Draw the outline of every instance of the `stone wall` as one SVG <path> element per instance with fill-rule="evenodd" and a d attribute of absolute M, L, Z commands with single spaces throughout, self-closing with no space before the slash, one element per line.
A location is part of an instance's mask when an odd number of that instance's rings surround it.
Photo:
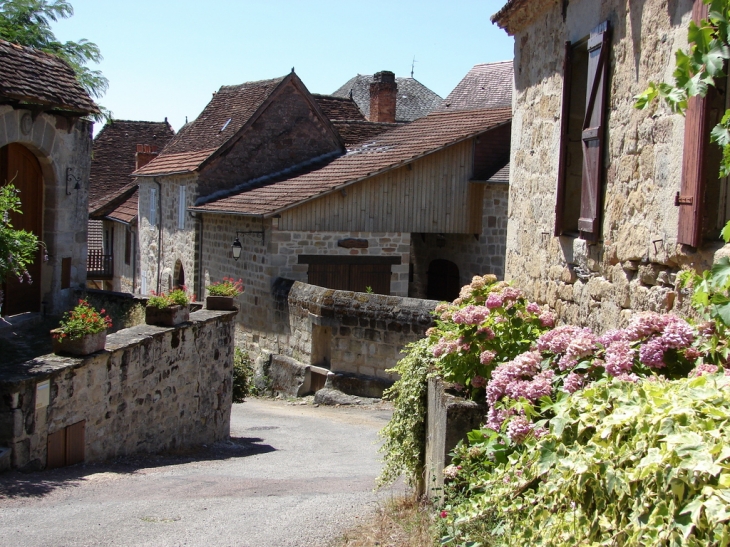
<path fill-rule="evenodd" d="M 104 309 L 106 313 L 112 320 L 112 327 L 109 332 L 116 332 L 120 330 L 140 325 L 145 323 L 145 309 L 148 298 L 142 296 L 110 291 L 90 289 L 87 288 L 85 291 L 76 293 L 79 298 L 86 298 L 92 306 L 99 310 Z"/>
<path fill-rule="evenodd" d="M 423 298 L 427 297 L 428 274 L 429 266 L 433 260 L 442 259 L 451 261 L 459 268 L 460 286 L 470 283 L 472 278 L 477 275 L 494 274 L 500 279 L 504 279 L 505 267 L 508 197 L 509 186 L 505 184 L 491 183 L 484 183 L 484 195 L 482 229 L 478 237 L 471 234 L 425 234 L 423 238 L 419 233 L 411 237 L 411 261 L 413 265 L 413 279 L 409 289 L 409 296 L 416 298 Z"/>
<path fill-rule="evenodd" d="M 431 312 L 438 302 L 400 297 L 332 290 L 296 282 L 288 293 L 290 333 L 289 345 L 280 351 L 302 363 L 322 366 L 336 372 L 344 372 L 387 379 L 393 379 L 385 370 L 394 366 L 401 357 L 401 351 L 407 343 L 418 340 L 433 323 Z"/>
<path fill-rule="evenodd" d="M 87 215 L 92 123 L 84 120 L 72 122 L 63 116 L 44 113 L 36 116 L 28 110 L 16 109 L 6 105 L 0 105 L 0 148 L 12 143 L 19 143 L 29 149 L 39 161 L 43 175 L 43 233 L 41 238 L 47 248 L 48 260 L 41 265 L 41 279 L 34 282 L 41 283 L 41 297 L 45 313 L 58 314 L 72 307 L 75 290 L 86 285 L 87 229 Z M 62 264 L 64 259 L 70 259 L 69 287 L 62 288 Z M 69 186 L 66 179 L 69 174 L 73 177 Z M 77 181 L 80 188 L 75 189 Z"/>
<path fill-rule="evenodd" d="M 707 243 L 699 252 L 677 244 L 678 213 L 673 200 L 680 188 L 684 119 L 658 104 L 643 112 L 634 108 L 634 96 L 646 88 L 649 81 L 670 81 L 674 65 L 674 50 L 686 46 L 686 28 L 693 8 L 691 0 L 630 2 L 619 0 L 580 0 L 567 3 L 565 15 L 559 3 L 529 3 L 523 10 L 535 12 L 528 17 L 516 16 L 510 29 L 515 33 L 515 84 L 507 245 L 506 278 L 513 280 L 531 297 L 554 308 L 562 321 L 591 327 L 599 331 L 624 325 L 634 310 L 683 311 L 687 308 L 675 286 L 676 273 L 684 266 L 707 267 L 718 244 Z M 592 245 L 579 238 L 554 237 L 556 189 L 558 175 L 564 41 L 578 42 L 603 20 L 610 20 L 612 29 L 606 139 L 604 196 L 602 214 L 601 242 Z"/>
<path fill-rule="evenodd" d="M 139 178 L 139 215 L 138 219 L 140 274 L 139 285 L 141 294 L 151 294 L 151 291 L 160 292 L 168 292 L 174 285 L 177 262 L 181 263 L 185 276 L 185 282 L 189 293 L 194 293 L 197 285 L 196 270 L 196 220 L 186 211 L 184 228 L 179 228 L 178 215 L 180 185 L 185 187 L 186 208 L 193 205 L 197 190 L 197 175 L 158 177 L 159 185 L 150 178 Z M 157 222 L 154 226 L 150 224 L 150 189 L 157 189 Z M 123 246 L 121 255 L 118 250 L 117 254 L 123 261 Z M 158 258 L 160 243 L 162 251 Z"/>
<path fill-rule="evenodd" d="M 264 176 L 268 176 L 323 155 L 345 151 L 332 127 L 327 127 L 315 113 L 313 105 L 307 100 L 295 82 L 291 81 L 278 91 L 276 97 L 231 148 L 211 161 L 200 174 L 200 196 L 208 196 L 218 191 L 228 191 L 236 185 Z"/>
<path fill-rule="evenodd" d="M 0 445 L 12 447 L 12 467 L 38 470 L 46 465 L 48 436 L 85 419 L 85 462 L 93 462 L 138 452 L 153 452 L 187 447 L 216 441 L 228 437 L 232 399 L 233 313 L 203 311 L 191 313 L 191 322 L 174 328 L 165 328 L 142 325 L 107 336 L 106 350 L 84 358 L 74 358 L 51 355 L 40 357 L 14 370 L 4 370 L 0 382 Z M 36 409 L 36 385 L 50 379 L 50 404 Z"/>
<path fill-rule="evenodd" d="M 291 327 L 289 320 L 288 289 L 294 281 L 307 282 L 308 264 L 298 264 L 298 255 L 401 256 L 401 263 L 391 266 L 391 291 L 405 296 L 408 282 L 409 234 L 345 232 L 287 232 L 278 230 L 272 221 L 233 215 L 203 214 L 202 219 L 202 247 L 203 281 L 206 286 L 225 277 L 242 278 L 246 292 L 235 299 L 239 312 L 236 319 L 238 326 L 237 343 L 248 350 L 254 358 L 262 354 L 289 354 Z M 259 234 L 241 234 L 242 253 L 238 261 L 233 260 L 230 249 L 237 232 L 265 232 L 263 237 Z M 338 246 L 338 241 L 347 238 L 367 239 L 368 248 L 350 249 Z M 282 279 L 288 279 L 282 293 L 278 287 Z"/>

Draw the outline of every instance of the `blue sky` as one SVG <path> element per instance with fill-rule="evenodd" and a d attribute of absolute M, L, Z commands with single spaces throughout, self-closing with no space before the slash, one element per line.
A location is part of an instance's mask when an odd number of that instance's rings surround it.
<path fill-rule="evenodd" d="M 356 74 L 371 74 L 380 70 L 391 70 L 398 76 L 409 76 L 415 55 L 415 78 L 444 98 L 474 64 L 513 58 L 513 39 L 488 20 L 504 4 L 504 0 L 453 0 L 449 2 L 426 0 L 372 0 L 357 2 L 341 0 L 72 0 L 76 15 L 52 26 L 59 40 L 87 38 L 100 46 L 104 59 L 98 67 L 110 81 L 109 91 L 99 102 L 111 110 L 117 119 L 162 121 L 167 116 L 175 131 L 185 122 L 185 115 L 194 120 L 220 86 L 278 77 L 294 69 L 312 93 L 331 93 Z"/>

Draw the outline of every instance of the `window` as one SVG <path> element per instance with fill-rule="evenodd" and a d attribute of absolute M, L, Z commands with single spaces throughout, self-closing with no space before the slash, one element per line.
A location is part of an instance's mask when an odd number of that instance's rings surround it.
<path fill-rule="evenodd" d="M 608 92 L 609 45 L 610 27 L 608 20 L 591 31 L 587 38 L 577 43 L 565 42 L 563 97 L 561 123 L 560 155 L 557 190 L 555 235 L 572 235 L 591 241 L 597 241 L 600 236 L 600 227 L 604 169 L 605 116 Z"/>
<path fill-rule="evenodd" d="M 693 97 L 689 99 L 685 120 L 684 144 L 681 187 L 675 198 L 675 204 L 679 209 L 678 242 L 698 248 L 704 240 L 718 240 L 720 231 L 730 217 L 730 199 L 727 179 L 718 180 L 719 165 L 722 158 L 722 152 L 719 146 L 710 143 L 709 136 L 712 129 L 720 120 L 729 105 L 727 96 L 728 82 L 717 80 L 717 87 L 711 87 L 705 97 Z M 696 0 L 693 9 L 693 20 L 697 23 L 707 18 L 709 6 L 700 0 Z"/>
<path fill-rule="evenodd" d="M 185 229 L 186 202 L 186 186 L 179 186 L 178 216 L 178 228 L 181 230 Z"/>
<path fill-rule="evenodd" d="M 157 188 L 150 188 L 150 194 L 149 192 L 150 200 L 149 219 L 150 225 L 155 226 L 157 225 Z"/>
<path fill-rule="evenodd" d="M 131 263 L 132 245 L 132 235 L 131 231 L 128 227 L 125 233 L 125 245 L 124 260 L 126 265 L 129 265 Z"/>

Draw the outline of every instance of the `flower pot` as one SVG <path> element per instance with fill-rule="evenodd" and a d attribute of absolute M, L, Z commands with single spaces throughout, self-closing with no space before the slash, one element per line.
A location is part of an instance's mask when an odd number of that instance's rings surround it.
<path fill-rule="evenodd" d="M 106 340 L 107 331 L 104 330 L 97 333 L 85 335 L 81 337 L 72 339 L 68 338 L 53 337 L 53 351 L 57 354 L 66 354 L 80 356 L 88 355 L 104 349 Z M 51 334 L 60 334 L 61 329 L 52 329 Z"/>
<path fill-rule="evenodd" d="M 233 299 L 233 296 L 206 296 L 206 308 L 210 310 L 217 310 L 226 311 L 235 310 Z"/>
<path fill-rule="evenodd" d="M 145 308 L 145 320 L 146 324 L 171 327 L 187 321 L 189 320 L 189 306 L 173 306 L 164 308 L 160 308 L 149 306 Z"/>

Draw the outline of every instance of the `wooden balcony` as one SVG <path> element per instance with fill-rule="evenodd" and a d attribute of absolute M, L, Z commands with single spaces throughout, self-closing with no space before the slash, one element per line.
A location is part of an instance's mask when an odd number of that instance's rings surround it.
<path fill-rule="evenodd" d="M 87 266 L 87 279 L 92 279 L 103 280 L 112 279 L 114 272 L 113 255 L 104 254 L 102 249 L 90 249 L 88 253 Z"/>

